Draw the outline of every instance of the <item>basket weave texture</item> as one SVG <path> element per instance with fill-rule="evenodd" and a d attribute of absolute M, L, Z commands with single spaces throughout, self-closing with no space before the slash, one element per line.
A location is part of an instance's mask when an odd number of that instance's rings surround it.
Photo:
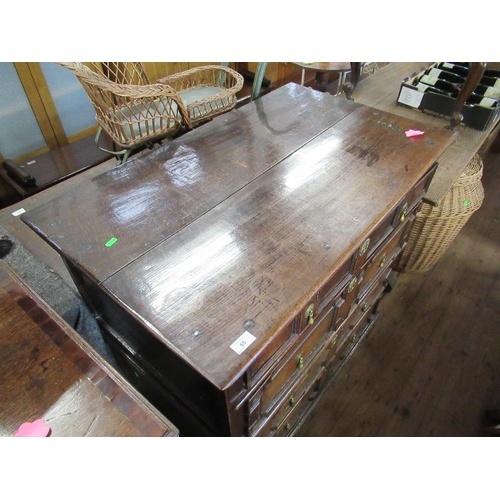
<path fill-rule="evenodd" d="M 426 202 L 422 203 L 417 213 L 409 235 L 408 241 L 395 266 L 398 271 L 410 273 L 423 273 L 429 271 L 443 255 L 449 246 L 474 212 L 481 207 L 484 197 L 484 190 L 481 181 L 483 170 L 483 161 L 477 153 L 467 166 L 439 205 L 433 206 Z"/>

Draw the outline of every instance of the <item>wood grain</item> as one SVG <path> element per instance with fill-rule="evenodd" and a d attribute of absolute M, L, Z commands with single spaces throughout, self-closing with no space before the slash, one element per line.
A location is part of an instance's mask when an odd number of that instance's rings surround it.
<path fill-rule="evenodd" d="M 116 436 L 174 436 L 178 434 L 177 429 L 151 406 L 111 367 L 38 297 L 34 294 L 4 262 L 0 260 L 0 322 L 2 329 L 0 340 L 0 392 L 1 396 L 0 415 L 0 436 L 13 436 L 21 424 L 42 418 L 51 429 L 53 437 Z"/>

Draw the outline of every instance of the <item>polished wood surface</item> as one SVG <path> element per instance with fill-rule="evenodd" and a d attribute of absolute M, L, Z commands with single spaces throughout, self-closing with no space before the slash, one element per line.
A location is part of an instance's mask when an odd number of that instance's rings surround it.
<path fill-rule="evenodd" d="M 245 109 L 235 111 L 149 155 L 93 179 L 91 183 L 23 216 L 26 222 L 60 251 L 67 260 L 135 311 L 141 321 L 146 321 L 155 335 L 205 375 L 215 386 L 225 390 L 272 338 L 308 301 L 315 284 L 328 278 L 337 264 L 379 221 L 375 216 L 395 207 L 410 185 L 415 184 L 452 140 L 454 133 L 429 128 L 424 140 L 409 140 L 404 133 L 413 123 L 289 83 Z M 250 318 L 256 325 L 252 332 L 258 338 L 242 357 L 228 348 L 244 330 L 243 323 Z M 112 237 L 119 239 L 111 248 L 104 245 Z"/>
<path fill-rule="evenodd" d="M 337 127 L 331 128 L 243 188 L 239 192 L 179 231 L 176 236 L 165 241 L 103 283 L 106 288 L 150 322 L 160 338 L 178 352 L 189 353 L 189 360 L 219 388 L 226 389 L 272 338 L 273 332 L 284 328 L 310 297 L 316 282 L 324 282 L 353 246 L 360 245 L 370 230 L 380 222 L 378 217 L 394 207 L 404 195 L 407 185 L 417 182 L 448 141 L 449 133 L 436 131 L 428 136 L 428 141 L 413 142 L 404 137 L 405 121 L 382 116 L 362 107 L 344 118 Z M 257 338 L 243 358 L 227 349 L 244 329 L 246 319 L 256 322 L 252 332 Z M 368 199 L 363 195 L 369 188 L 374 194 Z M 195 331 L 203 334 L 193 338 Z"/>
<path fill-rule="evenodd" d="M 23 283 L 21 279 L 5 262 L 0 260 L 0 322 L 2 329 L 0 340 L 0 436 L 13 436 L 23 423 L 43 419 L 54 437 L 113 436 L 178 436 L 178 430 L 148 403 L 106 362 L 89 346 L 31 290 Z"/>
<path fill-rule="evenodd" d="M 26 186 L 12 178 L 4 167 L 0 165 L 0 177 L 2 181 L 15 190 L 20 199 L 29 197 L 53 185 L 96 165 L 102 163 L 112 157 L 112 155 L 101 150 L 94 144 L 94 137 L 88 137 L 66 145 L 39 156 L 18 164 L 24 173 L 31 175 L 36 180 L 36 185 L 32 186 Z"/>
<path fill-rule="evenodd" d="M 316 93 L 297 85 L 289 85 L 274 91 L 272 99 L 260 99 L 190 132 L 150 154 L 133 160 L 120 167 L 103 174 L 54 200 L 55 212 L 49 212 L 44 208 L 31 210 L 29 219 L 53 245 L 94 276 L 97 280 L 102 281 L 213 208 L 308 142 L 359 106 L 349 102 L 340 102 L 335 106 L 324 105 L 332 102 L 332 96 Z M 112 238 L 117 238 L 117 243 L 111 248 L 104 246 Z M 295 103 L 294 111 L 290 111 L 290 102 Z"/>
<path fill-rule="evenodd" d="M 400 87 L 403 80 L 418 72 L 430 64 L 426 62 L 394 62 L 380 69 L 368 78 L 359 82 L 353 95 L 354 101 L 374 108 L 401 116 L 413 121 L 413 128 L 429 126 L 444 128 L 449 126 L 449 118 L 433 116 L 414 109 L 397 104 Z M 462 124 L 454 129 L 458 135 L 453 144 L 438 158 L 439 166 L 427 193 L 425 197 L 426 202 L 437 206 L 447 194 L 466 166 L 487 140 L 492 133 L 498 133 L 500 121 L 496 121 L 485 131 L 478 131 Z"/>

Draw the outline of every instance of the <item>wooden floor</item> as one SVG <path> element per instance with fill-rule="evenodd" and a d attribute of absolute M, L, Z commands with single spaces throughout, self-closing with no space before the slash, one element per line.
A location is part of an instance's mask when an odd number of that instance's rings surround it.
<path fill-rule="evenodd" d="M 402 274 L 395 288 L 382 302 L 379 310 L 382 314 L 369 335 L 350 358 L 323 398 L 318 403 L 297 436 L 489 436 L 484 429 L 483 414 L 488 409 L 500 405 L 500 154 L 490 152 L 484 160 L 483 184 L 485 191 L 485 199 L 480 209 L 475 212 L 434 268 L 425 274 Z"/>

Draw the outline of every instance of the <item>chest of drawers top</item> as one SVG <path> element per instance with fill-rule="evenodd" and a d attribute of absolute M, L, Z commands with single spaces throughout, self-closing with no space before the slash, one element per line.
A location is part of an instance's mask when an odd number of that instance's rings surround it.
<path fill-rule="evenodd" d="M 415 139 L 406 138 L 405 131 L 416 126 L 412 121 L 291 84 L 221 117 L 146 155 L 131 161 L 24 215 L 23 220 L 60 252 L 62 256 L 123 307 L 153 335 L 222 391 L 229 386 L 308 302 L 314 292 L 327 280 L 426 172 L 455 137 L 451 131 L 427 128 L 424 135 Z M 242 350 L 230 348 L 241 339 L 249 344 Z M 105 246 L 114 237 L 115 244 Z"/>

